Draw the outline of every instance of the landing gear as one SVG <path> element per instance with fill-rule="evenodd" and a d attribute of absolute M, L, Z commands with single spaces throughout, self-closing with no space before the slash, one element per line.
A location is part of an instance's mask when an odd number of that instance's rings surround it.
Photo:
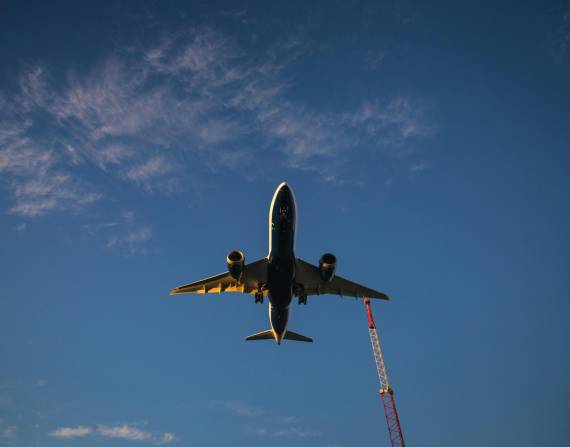
<path fill-rule="evenodd" d="M 307 296 L 305 295 L 300 295 L 298 299 L 298 303 L 299 305 L 304 304 L 302 305 L 307 305 Z"/>
<path fill-rule="evenodd" d="M 259 303 L 263 304 L 264 299 L 263 294 L 255 294 L 255 302 L 256 304 Z"/>

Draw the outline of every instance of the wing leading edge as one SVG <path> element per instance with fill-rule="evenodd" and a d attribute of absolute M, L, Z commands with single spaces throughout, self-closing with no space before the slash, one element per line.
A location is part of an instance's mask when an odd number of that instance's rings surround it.
<path fill-rule="evenodd" d="M 297 294 L 298 296 L 303 294 L 307 296 L 316 295 L 330 294 L 360 298 L 371 298 L 389 300 L 389 297 L 385 294 L 350 281 L 336 275 L 328 282 L 323 282 L 320 276 L 319 268 L 311 264 L 297 258 L 296 281 L 298 288 Z"/>
<path fill-rule="evenodd" d="M 240 282 L 236 280 L 227 272 L 223 273 L 198 281 L 175 288 L 170 291 L 170 295 L 174 295 L 192 293 L 202 294 L 213 293 L 234 292 L 253 295 L 261 293 L 266 297 L 269 292 L 263 288 L 267 281 L 267 259 L 264 258 L 249 264 L 245 265 L 243 275 Z"/>

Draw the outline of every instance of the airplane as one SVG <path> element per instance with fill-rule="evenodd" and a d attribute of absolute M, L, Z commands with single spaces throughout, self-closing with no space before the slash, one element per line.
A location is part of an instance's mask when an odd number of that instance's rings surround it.
<path fill-rule="evenodd" d="M 297 223 L 297 207 L 294 193 L 288 182 L 282 182 L 275 191 L 269 210 L 269 254 L 264 258 L 246 265 L 244 253 L 234 249 L 226 256 L 227 271 L 208 278 L 172 289 L 170 295 L 193 293 L 199 294 L 231 292 L 254 295 L 256 303 L 263 303 L 265 296 L 269 302 L 269 318 L 271 329 L 248 336 L 245 341 L 273 339 L 279 346 L 283 339 L 306 342 L 314 341 L 309 337 L 287 330 L 290 313 L 290 305 L 294 296 L 298 297 L 298 304 L 307 305 L 307 296 L 330 294 L 360 298 L 372 298 L 390 300 L 386 294 L 349 281 L 335 274 L 337 261 L 333 253 L 325 253 L 320 259 L 318 267 L 295 257 L 295 235 Z"/>

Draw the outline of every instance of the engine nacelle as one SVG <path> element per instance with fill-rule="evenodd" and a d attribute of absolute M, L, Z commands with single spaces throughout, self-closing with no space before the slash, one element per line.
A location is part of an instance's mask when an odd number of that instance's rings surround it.
<path fill-rule="evenodd" d="M 319 259 L 319 271 L 321 279 L 325 282 L 328 282 L 332 280 L 334 276 L 336 268 L 336 257 L 331 253 L 326 253 Z"/>
<path fill-rule="evenodd" d="M 230 274 L 235 280 L 240 281 L 243 274 L 244 267 L 245 261 L 245 256 L 241 251 L 235 250 L 229 253 L 227 257 L 227 267 Z"/>

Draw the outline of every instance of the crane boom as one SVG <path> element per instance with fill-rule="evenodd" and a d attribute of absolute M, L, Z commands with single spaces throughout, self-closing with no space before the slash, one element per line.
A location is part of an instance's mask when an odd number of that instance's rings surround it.
<path fill-rule="evenodd" d="M 369 332 L 380 385 L 379 393 L 383 404 L 391 445 L 393 447 L 405 447 L 402 431 L 394 398 L 394 394 L 389 382 L 385 364 L 381 349 L 379 335 L 374 320 L 369 299 L 364 300 L 367 315 Z"/>

